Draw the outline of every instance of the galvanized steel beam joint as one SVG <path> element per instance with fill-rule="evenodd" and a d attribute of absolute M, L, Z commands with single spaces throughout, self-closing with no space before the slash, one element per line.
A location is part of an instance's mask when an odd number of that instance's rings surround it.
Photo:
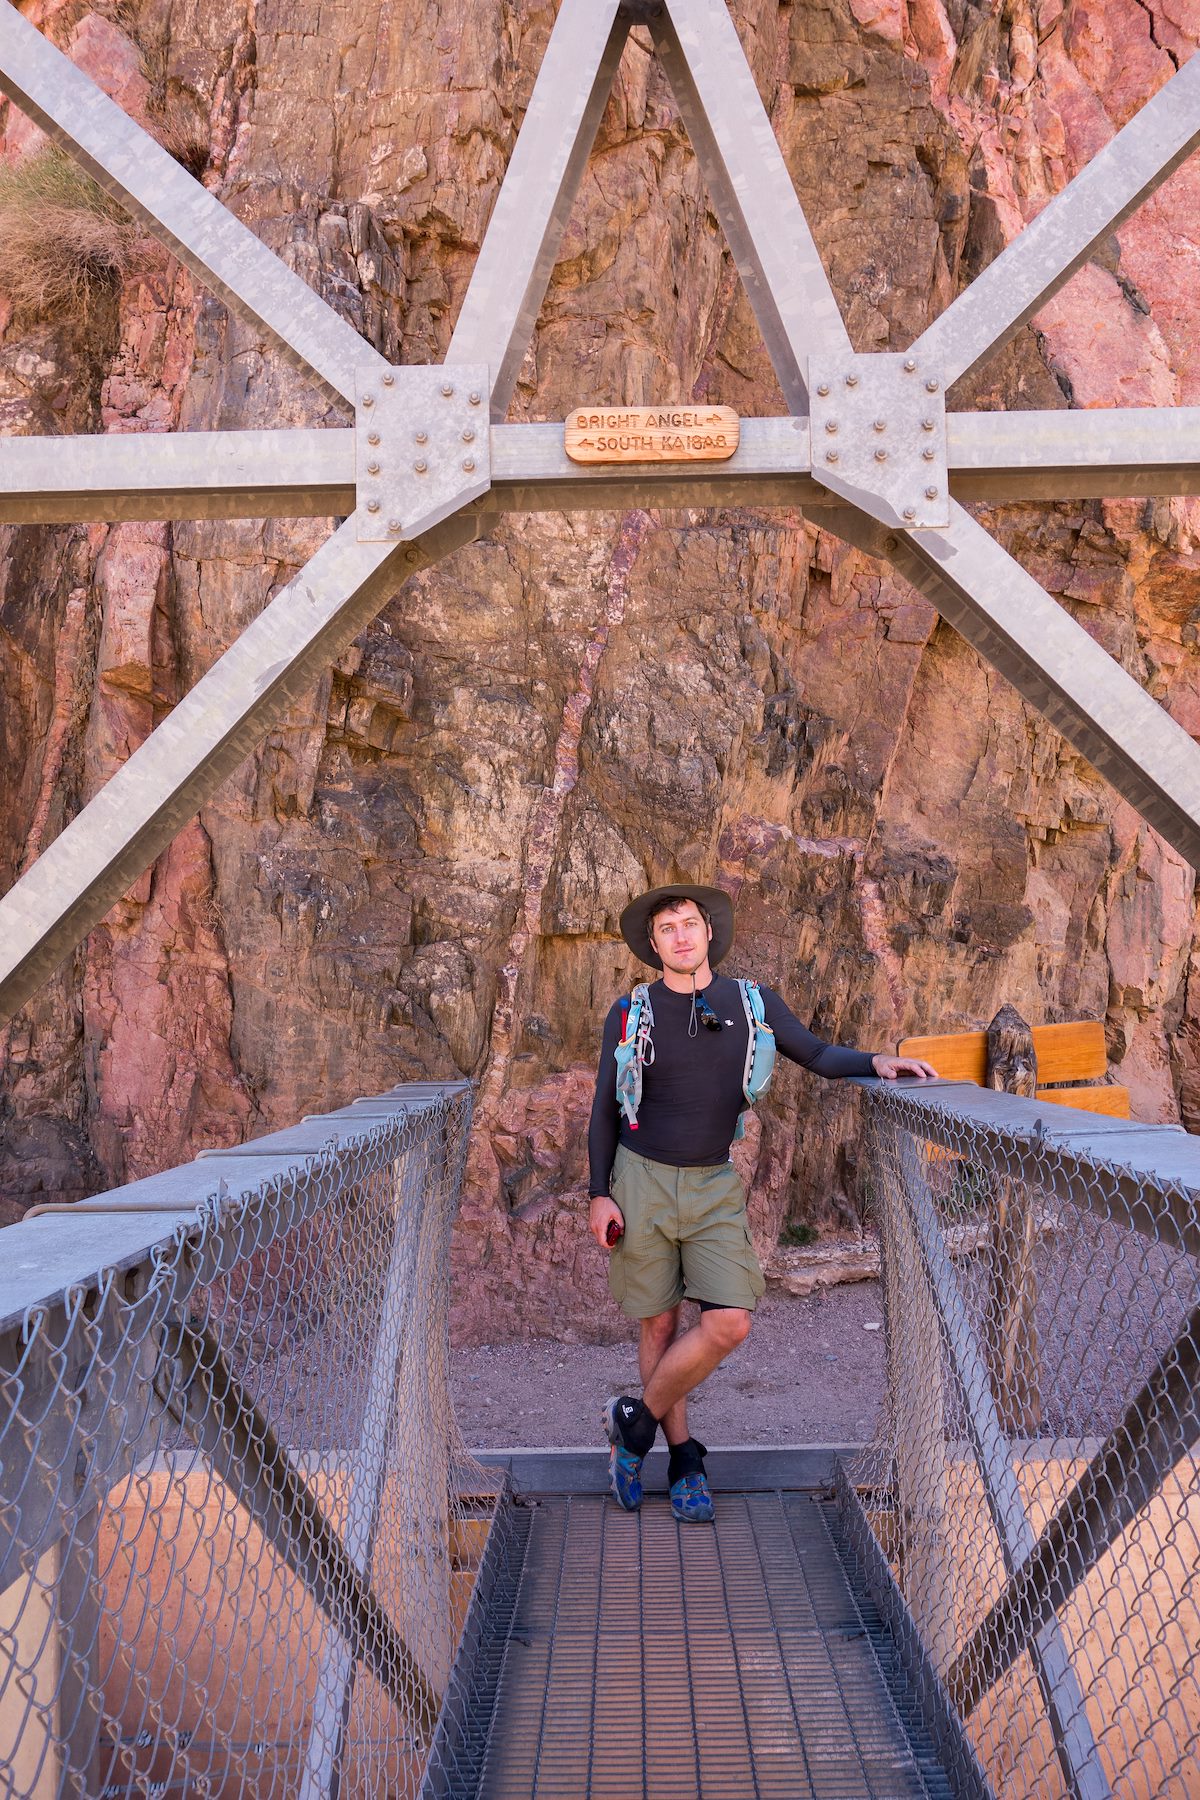
<path fill-rule="evenodd" d="M 486 492 L 490 484 L 489 372 L 486 365 L 454 365 L 362 370 L 358 378 L 355 437 L 357 495 L 356 530 L 359 543 L 403 542 L 419 536 Z"/>
<path fill-rule="evenodd" d="M 886 526 L 917 530 L 950 525 L 944 383 L 936 358 L 902 354 L 877 353 L 868 355 L 814 356 L 809 361 L 810 407 L 810 457 L 814 479 Z"/>

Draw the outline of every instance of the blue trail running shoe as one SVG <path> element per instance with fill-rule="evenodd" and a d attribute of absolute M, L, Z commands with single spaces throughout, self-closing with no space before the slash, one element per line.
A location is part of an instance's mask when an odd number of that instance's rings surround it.
<path fill-rule="evenodd" d="M 673 1515 L 682 1522 L 712 1522 L 716 1512 L 704 1472 L 691 1472 L 680 1477 L 670 1488 L 670 1502 Z"/>
<path fill-rule="evenodd" d="M 616 1395 L 605 1404 L 602 1416 L 607 1437 L 610 1443 L 609 1486 L 613 1496 L 625 1511 L 634 1512 L 640 1508 L 643 1497 L 641 1471 L 643 1459 L 626 1448 L 622 1440 L 617 1414 L 617 1409 L 622 1397 Z"/>

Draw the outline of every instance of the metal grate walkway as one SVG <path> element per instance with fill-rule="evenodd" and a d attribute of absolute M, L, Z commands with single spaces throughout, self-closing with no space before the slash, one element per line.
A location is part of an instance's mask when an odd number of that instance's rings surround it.
<path fill-rule="evenodd" d="M 451 1791 L 466 1800 L 784 1800 L 903 1800 L 950 1795 L 869 1603 L 853 1590 L 834 1543 L 826 1510 L 812 1493 L 721 1493 L 716 1528 L 676 1525 L 664 1496 L 649 1495 L 639 1515 L 626 1515 L 598 1495 L 543 1497 L 530 1501 L 524 1560 L 517 1555 L 494 1651 L 487 1716 L 474 1718 L 475 1754 L 460 1758 Z"/>

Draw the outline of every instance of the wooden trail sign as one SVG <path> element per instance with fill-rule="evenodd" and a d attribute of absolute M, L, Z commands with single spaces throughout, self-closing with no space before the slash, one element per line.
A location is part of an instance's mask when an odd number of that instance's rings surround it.
<path fill-rule="evenodd" d="M 739 447 L 739 416 L 727 406 L 681 404 L 643 407 L 579 407 L 565 420 L 565 447 L 568 457 L 579 463 L 613 463 L 726 460 Z"/>

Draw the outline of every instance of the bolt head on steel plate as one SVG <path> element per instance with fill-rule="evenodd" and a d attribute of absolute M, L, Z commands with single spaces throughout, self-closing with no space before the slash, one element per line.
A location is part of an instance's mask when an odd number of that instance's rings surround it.
<path fill-rule="evenodd" d="M 950 523 L 944 390 L 941 372 L 932 360 L 907 353 L 846 354 L 812 357 L 809 364 L 810 432 L 813 478 L 884 525 L 907 530 L 946 528 Z M 836 452 L 829 446 L 836 437 Z"/>
<path fill-rule="evenodd" d="M 485 398 L 490 391 L 489 370 L 482 364 L 399 366 L 380 375 L 377 366 L 360 370 L 357 383 L 356 451 L 357 535 L 360 543 L 413 539 L 485 492 L 490 484 L 490 434 Z"/>

